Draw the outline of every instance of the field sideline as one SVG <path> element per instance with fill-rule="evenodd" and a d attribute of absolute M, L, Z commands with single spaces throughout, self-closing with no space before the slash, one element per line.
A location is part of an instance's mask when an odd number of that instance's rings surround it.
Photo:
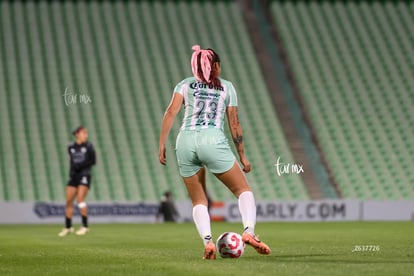
<path fill-rule="evenodd" d="M 62 226 L 58 225 L 0 225 L 0 275 L 227 275 L 386 275 L 414 275 L 414 222 L 345 222 L 341 223 L 258 223 L 257 232 L 271 247 L 273 251 L 270 256 L 260 256 L 249 246 L 240 259 L 222 259 L 218 256 L 216 261 L 201 260 L 203 247 L 193 224 L 92 224 L 90 233 L 86 236 L 80 237 L 73 235 L 63 238 L 56 236 Z M 241 224 L 215 223 L 212 227 L 215 239 L 224 231 L 240 232 Z"/>

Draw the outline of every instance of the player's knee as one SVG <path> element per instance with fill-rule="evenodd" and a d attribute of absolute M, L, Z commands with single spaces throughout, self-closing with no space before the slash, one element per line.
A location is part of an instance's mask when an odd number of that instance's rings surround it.
<path fill-rule="evenodd" d="M 81 202 L 79 203 L 78 204 L 78 208 L 81 209 L 88 207 L 87 206 L 86 202 Z"/>

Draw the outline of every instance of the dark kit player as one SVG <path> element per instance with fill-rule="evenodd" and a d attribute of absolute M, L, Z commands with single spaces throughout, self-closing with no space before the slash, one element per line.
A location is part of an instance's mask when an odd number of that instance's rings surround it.
<path fill-rule="evenodd" d="M 72 225 L 73 207 L 73 203 L 76 197 L 77 204 L 82 218 L 82 227 L 75 233 L 78 235 L 84 235 L 89 231 L 88 226 L 88 211 L 85 199 L 90 187 L 91 181 L 91 168 L 96 162 L 96 154 L 93 145 L 88 140 L 88 132 L 86 128 L 80 125 L 72 134 L 76 137 L 76 141 L 68 146 L 68 153 L 70 157 L 70 179 L 66 187 L 66 198 L 65 221 L 65 227 L 59 234 L 60 238 L 74 232 Z"/>
<path fill-rule="evenodd" d="M 178 211 L 177 211 L 172 197 L 172 193 L 170 191 L 166 191 L 163 196 L 160 203 L 156 217 L 157 222 L 159 222 L 161 217 L 163 217 L 163 221 L 166 222 L 176 222 L 176 218 L 180 216 L 179 215 Z"/>

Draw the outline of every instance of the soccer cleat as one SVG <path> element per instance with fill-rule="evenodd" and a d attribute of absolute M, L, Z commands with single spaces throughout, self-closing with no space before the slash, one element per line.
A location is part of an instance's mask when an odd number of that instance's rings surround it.
<path fill-rule="evenodd" d="M 76 235 L 85 235 L 88 231 L 89 233 L 89 229 L 86 227 L 81 227 L 77 232 L 76 230 Z"/>
<path fill-rule="evenodd" d="M 269 255 L 271 252 L 271 250 L 268 245 L 267 245 L 258 239 L 258 237 L 245 232 L 242 236 L 242 239 L 244 243 L 249 245 L 253 247 L 259 254 Z"/>
<path fill-rule="evenodd" d="M 205 246 L 204 254 L 203 259 L 210 260 L 215 260 L 216 258 L 216 248 L 213 242 L 208 242 Z"/>
<path fill-rule="evenodd" d="M 64 228 L 60 231 L 62 232 L 59 232 L 58 236 L 61 237 L 63 237 L 69 235 L 69 234 L 74 232 L 74 231 L 73 227 L 69 228 Z"/>

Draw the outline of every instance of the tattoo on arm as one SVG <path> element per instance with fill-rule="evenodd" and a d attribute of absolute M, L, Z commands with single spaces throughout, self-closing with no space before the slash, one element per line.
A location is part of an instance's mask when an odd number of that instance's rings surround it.
<path fill-rule="evenodd" d="M 235 137 L 233 137 L 233 140 L 236 146 L 242 143 L 243 141 L 243 136 L 238 134 L 237 133 Z"/>
<path fill-rule="evenodd" d="M 237 112 L 237 108 L 231 108 L 229 111 L 228 116 L 230 129 L 232 136 L 234 144 L 239 155 L 244 153 L 243 139 L 242 132 Z"/>

